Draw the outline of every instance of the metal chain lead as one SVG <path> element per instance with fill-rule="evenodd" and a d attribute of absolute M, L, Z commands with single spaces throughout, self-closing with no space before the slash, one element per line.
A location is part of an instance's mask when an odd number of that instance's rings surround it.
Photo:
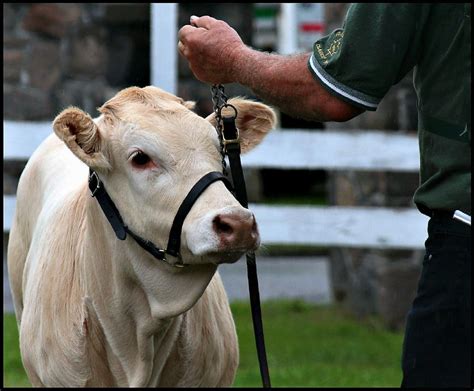
<path fill-rule="evenodd" d="M 227 104 L 227 97 L 224 92 L 224 87 L 220 84 L 216 84 L 211 86 L 212 97 L 213 105 L 216 121 L 216 128 L 220 144 L 220 149 L 222 160 L 223 174 L 227 176 L 226 167 L 225 152 L 223 140 L 223 131 L 222 114 L 222 110 Z"/>
<path fill-rule="evenodd" d="M 247 270 L 252 317 L 258 358 L 263 386 L 265 388 L 271 388 L 267 359 L 266 356 L 261 313 L 255 255 L 253 252 L 248 252 L 246 256 L 247 262 Z M 227 104 L 227 97 L 224 92 L 224 87 L 220 84 L 211 85 L 213 106 L 216 120 L 216 128 L 220 143 L 222 159 L 223 174 L 227 176 L 225 154 L 226 156 L 226 144 L 233 143 L 239 143 L 238 129 L 236 127 L 237 134 L 235 139 L 227 140 L 223 132 L 224 125 L 222 115 L 222 109 L 225 107 L 232 108 L 234 112 L 234 122 L 237 117 L 237 109 L 231 104 Z M 232 177 L 234 184 L 238 183 L 240 191 L 236 192 L 235 196 L 243 206 L 247 207 L 247 197 L 245 187 L 245 182 L 240 161 L 240 151 L 235 155 L 236 149 L 234 148 L 232 153 L 229 157 L 229 162 L 231 167 Z"/>

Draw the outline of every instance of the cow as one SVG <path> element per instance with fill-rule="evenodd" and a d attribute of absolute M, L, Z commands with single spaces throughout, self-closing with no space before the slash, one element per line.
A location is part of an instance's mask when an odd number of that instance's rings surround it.
<path fill-rule="evenodd" d="M 223 181 L 215 181 L 199 196 L 186 217 L 182 228 L 180 250 L 183 267 L 156 259 L 129 236 L 120 241 L 88 187 L 89 169 L 97 173 L 125 223 L 134 233 L 164 248 L 172 222 L 180 203 L 199 178 L 209 172 L 222 171 L 222 159 L 214 112 L 204 119 L 193 111 L 193 103 L 153 86 L 125 88 L 101 106 L 96 118 L 76 107 L 65 108 L 54 120 L 52 133 L 31 156 L 20 178 L 17 193 L 17 203 L 8 246 L 8 267 L 16 318 L 19 329 L 22 362 L 33 386 L 68 387 L 208 387 L 232 385 L 239 362 L 237 335 L 227 296 L 217 269 L 219 264 L 235 262 L 246 252 L 259 247 L 260 238 L 254 215 L 238 203 Z M 259 102 L 237 97 L 228 101 L 237 109 L 236 123 L 239 130 L 242 154 L 254 148 L 275 125 L 276 117 L 272 108 Z"/>

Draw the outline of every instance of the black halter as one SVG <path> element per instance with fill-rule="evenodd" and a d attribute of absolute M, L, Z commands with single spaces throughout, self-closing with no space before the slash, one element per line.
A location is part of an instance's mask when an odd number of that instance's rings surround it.
<path fill-rule="evenodd" d="M 183 201 L 178 210 L 170 230 L 168 245 L 166 250 L 161 249 L 154 245 L 151 241 L 144 239 L 132 231 L 125 225 L 121 216 L 117 208 L 108 194 L 103 183 L 96 172 L 90 168 L 89 177 L 89 188 L 92 192 L 92 196 L 96 198 L 100 206 L 112 227 L 118 239 L 125 240 L 128 233 L 139 245 L 156 258 L 172 266 L 181 267 L 185 266 L 182 262 L 181 256 L 179 252 L 181 241 L 181 236 L 182 226 L 187 215 L 196 201 L 208 186 L 219 180 L 223 181 L 227 188 L 232 192 L 232 186 L 225 176 L 221 173 L 216 171 L 210 172 L 202 177 L 191 189 Z M 169 263 L 165 255 L 170 255 L 179 259 L 176 263 Z"/>

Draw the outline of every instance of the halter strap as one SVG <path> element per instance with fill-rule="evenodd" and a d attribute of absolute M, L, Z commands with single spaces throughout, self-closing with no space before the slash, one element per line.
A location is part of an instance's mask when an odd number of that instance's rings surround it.
<path fill-rule="evenodd" d="M 97 200 L 103 212 L 113 229 L 118 239 L 125 240 L 128 233 L 140 246 L 156 258 L 173 266 L 180 267 L 184 266 L 179 251 L 181 239 L 182 226 L 187 215 L 196 201 L 208 186 L 219 180 L 223 181 L 227 188 L 232 192 L 232 186 L 225 176 L 221 173 L 216 171 L 205 174 L 191 189 L 181 204 L 175 217 L 171 228 L 168 242 L 168 246 L 166 250 L 161 249 L 152 242 L 143 238 L 136 234 L 125 225 L 121 216 L 117 208 L 108 194 L 103 183 L 96 172 L 90 168 L 89 175 L 89 188 L 92 194 Z M 180 259 L 174 264 L 168 262 L 166 258 L 167 254 Z"/>
<path fill-rule="evenodd" d="M 214 171 L 205 175 L 195 184 L 181 204 L 174 219 L 170 232 L 166 253 L 176 257 L 180 257 L 179 251 L 181 240 L 181 232 L 184 221 L 190 210 L 198 198 L 209 185 L 219 180 L 222 180 L 228 189 L 232 192 L 232 186 L 226 177 L 221 172 Z"/>

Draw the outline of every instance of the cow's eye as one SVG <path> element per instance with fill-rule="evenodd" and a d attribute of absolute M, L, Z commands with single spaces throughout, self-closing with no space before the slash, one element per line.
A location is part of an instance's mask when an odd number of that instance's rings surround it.
<path fill-rule="evenodd" d="M 151 158 L 146 154 L 141 151 L 137 151 L 132 155 L 131 159 L 133 164 L 137 166 L 143 166 L 148 164 L 151 160 Z"/>

